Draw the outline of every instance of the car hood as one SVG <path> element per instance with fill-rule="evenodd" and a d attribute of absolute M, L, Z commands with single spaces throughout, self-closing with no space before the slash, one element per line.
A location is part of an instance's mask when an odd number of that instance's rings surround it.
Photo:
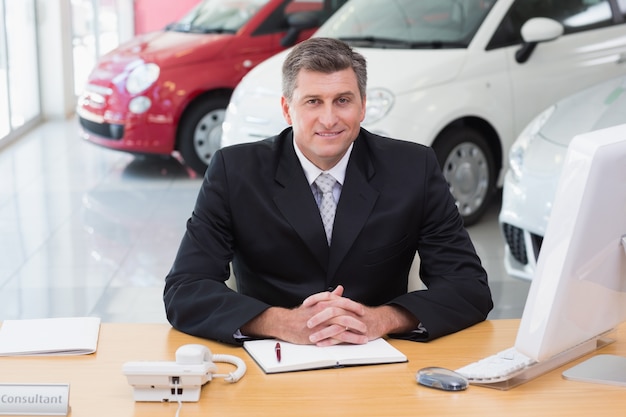
<path fill-rule="evenodd" d="M 445 49 L 431 50 L 354 48 L 366 58 L 368 67 L 368 89 L 384 88 L 397 95 L 405 94 L 412 91 L 446 83 L 456 78 L 465 62 L 467 55 L 467 49 Z"/>
<path fill-rule="evenodd" d="M 575 135 L 584 133 L 617 125 L 626 123 L 626 76 L 622 76 L 591 87 L 558 102 L 552 115 L 542 127 L 540 133 L 543 139 L 563 147 L 567 147 Z"/>
<path fill-rule="evenodd" d="M 421 89 L 448 82 L 456 77 L 466 60 L 467 54 L 466 49 L 425 50 L 354 48 L 366 58 L 368 69 L 368 89 L 383 88 L 397 95 L 405 94 L 414 90 Z M 280 96 L 281 89 L 280 68 L 290 48 L 268 59 L 253 69 L 244 79 L 242 94 L 246 90 L 269 95 Z"/>
<path fill-rule="evenodd" d="M 205 61 L 220 53 L 233 39 L 233 34 L 202 34 L 171 31 L 158 31 L 138 36 L 121 45 L 101 58 L 98 63 L 98 70 L 115 74 L 123 71 L 128 65 L 140 60 L 146 62 L 152 62 L 158 64 L 162 69 L 172 67 L 192 64 L 199 61 Z"/>

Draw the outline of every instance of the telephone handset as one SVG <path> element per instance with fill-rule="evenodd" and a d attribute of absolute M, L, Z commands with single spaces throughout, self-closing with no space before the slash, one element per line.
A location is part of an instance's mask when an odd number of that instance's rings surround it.
<path fill-rule="evenodd" d="M 178 401 L 194 402 L 199 400 L 201 387 L 215 377 L 221 377 L 232 384 L 242 378 L 247 369 L 243 360 L 233 355 L 212 354 L 208 347 L 198 344 L 188 344 L 178 348 L 175 356 L 177 361 L 144 361 L 126 362 L 123 366 L 123 372 L 126 376 L 129 384 L 133 387 L 134 401 L 155 401 L 159 402 Z M 216 374 L 217 368 L 214 362 L 223 362 L 235 365 L 238 369 L 226 374 Z"/>
<path fill-rule="evenodd" d="M 237 357 L 232 355 L 218 354 L 212 354 L 208 347 L 197 344 L 188 344 L 178 348 L 175 355 L 176 359 L 176 363 L 181 365 L 219 362 L 231 363 L 238 368 L 234 371 L 225 375 L 212 375 L 215 376 L 224 377 L 225 380 L 229 382 L 237 382 L 245 373 L 247 369 L 244 361 Z M 216 370 L 214 363 L 212 369 Z"/>

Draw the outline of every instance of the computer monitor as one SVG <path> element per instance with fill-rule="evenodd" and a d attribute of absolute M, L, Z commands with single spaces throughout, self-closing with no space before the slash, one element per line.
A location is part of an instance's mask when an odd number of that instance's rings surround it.
<path fill-rule="evenodd" d="M 559 366 L 599 347 L 599 342 L 620 323 L 626 320 L 626 124 L 578 135 L 572 140 L 565 158 L 550 217 L 516 339 L 515 349 L 539 362 L 553 362 L 553 367 Z"/>

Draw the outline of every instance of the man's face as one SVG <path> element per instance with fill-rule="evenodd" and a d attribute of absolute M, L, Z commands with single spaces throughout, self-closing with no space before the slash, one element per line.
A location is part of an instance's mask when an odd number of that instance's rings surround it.
<path fill-rule="evenodd" d="M 283 96 L 281 100 L 283 114 L 288 124 L 292 125 L 295 142 L 306 157 L 320 169 L 327 170 L 331 168 L 343 157 L 350 145 L 358 136 L 360 125 L 365 116 L 365 98 L 360 97 L 356 75 L 350 68 L 329 74 L 303 70 L 297 75 L 297 84 L 290 103 Z"/>

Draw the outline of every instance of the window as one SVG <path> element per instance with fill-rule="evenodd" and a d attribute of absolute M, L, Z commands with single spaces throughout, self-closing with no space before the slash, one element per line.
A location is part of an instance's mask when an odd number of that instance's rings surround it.
<path fill-rule="evenodd" d="M 278 7 L 266 21 L 257 28 L 254 36 L 278 32 L 287 30 L 289 27 L 287 20 L 287 16 L 302 12 L 309 12 L 317 15 L 318 23 L 323 23 L 339 8 L 348 0 L 290 0 L 283 3 L 282 7 Z"/>
<path fill-rule="evenodd" d="M 618 0 L 618 5 L 619 11 L 620 11 L 623 18 L 626 19 L 626 0 Z"/>
<path fill-rule="evenodd" d="M 37 47 L 37 26 L 35 8 L 35 0 L 10 1 L 0 0 L 0 65 L 0 140 L 6 138 L 20 128 L 40 117 L 40 104 Z"/>
<path fill-rule="evenodd" d="M 99 57 L 117 47 L 120 42 L 120 33 L 118 21 L 120 10 L 117 0 L 72 0 L 72 22 L 74 66 L 74 88 L 76 96 L 81 93 L 90 72 L 96 64 Z"/>
<path fill-rule="evenodd" d="M 568 34 L 608 26 L 614 24 L 609 0 L 519 0 L 514 3 L 500 25 L 487 49 L 492 49 L 522 43 L 521 28 L 526 21 L 534 17 L 545 17 L 553 19 L 564 25 L 564 34 Z"/>

